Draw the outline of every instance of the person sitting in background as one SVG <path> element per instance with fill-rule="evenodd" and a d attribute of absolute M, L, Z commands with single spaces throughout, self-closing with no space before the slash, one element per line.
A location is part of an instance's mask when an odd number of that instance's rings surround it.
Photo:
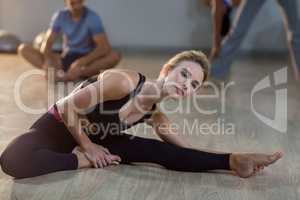
<path fill-rule="evenodd" d="M 35 49 L 31 45 L 21 44 L 18 49 L 19 54 L 35 67 L 43 69 L 47 72 L 49 67 L 53 68 L 55 72 L 55 81 L 74 81 L 80 78 L 84 78 L 99 74 L 100 71 L 116 66 L 119 62 L 121 58 L 120 54 L 112 50 L 106 35 L 104 29 L 101 19 L 96 13 L 84 5 L 85 0 L 65 0 L 66 8 L 55 13 L 52 18 L 49 29 L 46 34 L 46 38 L 41 47 L 40 51 Z M 52 47 L 54 42 L 58 37 L 60 33 L 63 33 L 64 39 L 63 49 L 61 55 L 53 52 Z"/>
<path fill-rule="evenodd" d="M 241 2 L 241 0 L 204 0 L 204 4 L 209 7 L 211 7 L 212 18 L 213 26 L 213 38 L 211 51 L 210 55 L 210 59 L 212 59 L 217 55 L 218 55 L 222 40 L 229 33 L 231 26 L 231 19 L 230 21 L 232 10 L 233 8 L 239 6 Z"/>

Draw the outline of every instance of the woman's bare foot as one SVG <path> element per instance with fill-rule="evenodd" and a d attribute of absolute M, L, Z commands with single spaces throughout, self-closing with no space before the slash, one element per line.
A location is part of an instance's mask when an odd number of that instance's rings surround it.
<path fill-rule="evenodd" d="M 86 157 L 79 146 L 77 146 L 73 149 L 72 153 L 73 153 L 77 156 L 78 162 L 78 169 L 84 168 L 88 168 L 92 167 L 92 164 L 91 163 Z"/>
<path fill-rule="evenodd" d="M 230 159 L 230 166 L 232 170 L 236 172 L 237 175 L 243 178 L 247 178 L 253 175 L 262 170 L 269 165 L 274 163 L 283 156 L 283 152 L 275 152 L 277 153 L 269 154 L 260 154 L 256 153 L 246 154 L 248 153 L 242 154 L 231 154 Z"/>

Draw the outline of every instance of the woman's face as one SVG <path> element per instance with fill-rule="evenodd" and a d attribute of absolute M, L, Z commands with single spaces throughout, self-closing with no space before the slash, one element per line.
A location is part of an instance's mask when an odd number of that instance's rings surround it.
<path fill-rule="evenodd" d="M 174 68 L 169 71 L 167 77 L 166 75 L 164 89 L 166 93 L 170 96 L 177 98 L 190 96 L 192 95 L 198 91 L 204 79 L 204 73 L 202 68 L 201 65 L 195 62 L 191 61 L 183 61 L 179 63 L 174 67 Z"/>

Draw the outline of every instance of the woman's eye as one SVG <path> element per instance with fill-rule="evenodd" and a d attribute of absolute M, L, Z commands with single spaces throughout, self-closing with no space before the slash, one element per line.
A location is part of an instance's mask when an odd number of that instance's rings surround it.
<path fill-rule="evenodd" d="M 189 77 L 187 75 L 187 73 L 184 69 L 183 71 L 182 69 L 181 74 L 184 78 L 185 78 Z"/>
<path fill-rule="evenodd" d="M 192 81 L 191 84 L 193 89 L 195 89 L 199 87 L 199 85 L 198 81 Z"/>
<path fill-rule="evenodd" d="M 192 88 L 195 89 L 197 88 L 197 84 L 196 83 L 192 83 Z"/>

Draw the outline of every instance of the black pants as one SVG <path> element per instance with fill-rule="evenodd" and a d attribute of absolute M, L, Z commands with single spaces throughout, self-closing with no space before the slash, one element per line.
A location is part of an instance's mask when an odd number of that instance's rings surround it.
<path fill-rule="evenodd" d="M 34 123 L 29 132 L 19 136 L 12 141 L 3 152 L 0 158 L 0 163 L 3 171 L 9 175 L 18 178 L 32 177 L 57 171 L 68 170 L 75 170 L 78 166 L 78 161 L 76 155 L 72 153 L 73 148 L 77 145 L 71 134 L 67 129 L 63 123 L 57 121 L 52 114 L 46 113 Z M 120 156 L 123 164 L 129 164 L 133 162 L 147 162 L 159 164 L 170 170 L 193 172 L 198 172 L 219 169 L 229 170 L 229 154 L 215 154 L 179 147 L 153 139 L 149 139 L 133 136 L 126 134 L 119 135 L 109 136 L 102 140 L 100 139 L 91 138 L 93 142 L 108 148 L 111 153 Z"/>
<path fill-rule="evenodd" d="M 69 52 L 67 53 L 63 53 L 62 56 L 61 60 L 63 67 L 63 69 L 65 72 L 68 71 L 72 63 L 78 59 L 86 55 L 86 54 L 79 53 L 73 52 Z"/>

